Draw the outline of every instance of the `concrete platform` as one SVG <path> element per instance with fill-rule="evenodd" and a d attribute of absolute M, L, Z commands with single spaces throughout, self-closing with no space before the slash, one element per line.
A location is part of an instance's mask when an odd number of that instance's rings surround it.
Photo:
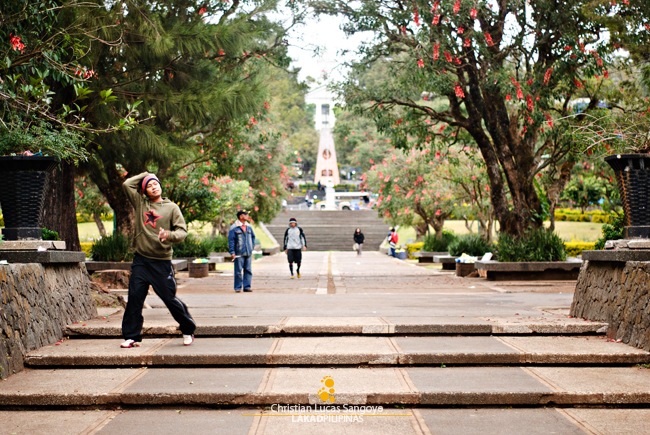
<path fill-rule="evenodd" d="M 94 261 L 90 260 L 85 262 L 87 271 L 91 274 L 96 271 L 109 269 L 124 270 L 131 270 L 131 262 L 102 261 Z M 187 259 L 172 259 L 172 265 L 175 271 L 180 271 L 187 270 Z"/>
<path fill-rule="evenodd" d="M 455 270 L 455 265 L 456 261 L 455 261 L 457 257 L 448 255 L 434 255 L 433 258 L 433 262 L 436 263 L 441 263 L 442 265 L 442 269 L 445 270 Z"/>
<path fill-rule="evenodd" d="M 484 261 L 480 260 L 475 263 L 476 268 L 480 274 L 490 280 L 514 280 L 518 279 L 529 280 L 539 279 L 550 280 L 558 280 L 577 279 L 583 261 L 579 259 L 571 259 L 566 261 L 532 262 L 502 262 L 491 260 Z"/>

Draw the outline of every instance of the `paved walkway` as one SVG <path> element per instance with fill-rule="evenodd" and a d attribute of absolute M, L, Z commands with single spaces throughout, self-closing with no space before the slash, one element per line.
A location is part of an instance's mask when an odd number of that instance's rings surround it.
<path fill-rule="evenodd" d="M 0 434 L 27 433 L 175 434 L 183 430 L 204 434 L 492 434 L 631 434 L 650 433 L 650 371 L 637 365 L 650 363 L 650 353 L 607 340 L 602 334 L 605 325 L 567 316 L 575 282 L 526 281 L 508 282 L 456 277 L 453 273 L 429 269 L 368 251 L 359 257 L 352 252 L 305 252 L 301 278 L 290 280 L 285 255 L 266 257 L 254 263 L 253 293 L 233 293 L 230 269 L 195 280 L 179 273 L 179 295 L 188 305 L 199 326 L 196 343 L 183 348 L 173 319 L 155 296 L 149 297 L 145 318 L 146 336 L 141 349 L 119 349 L 121 311 L 103 309 L 99 318 L 69 326 L 70 340 L 29 353 L 30 368 L 0 383 Z"/>

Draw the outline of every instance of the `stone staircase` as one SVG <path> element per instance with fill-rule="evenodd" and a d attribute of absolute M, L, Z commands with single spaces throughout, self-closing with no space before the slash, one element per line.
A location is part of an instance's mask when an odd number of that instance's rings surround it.
<path fill-rule="evenodd" d="M 295 218 L 303 229 L 307 240 L 309 250 L 320 251 L 328 251 L 332 250 L 347 251 L 352 250 L 353 240 L 353 234 L 356 228 L 361 228 L 365 237 L 364 250 L 371 251 L 377 250 L 388 234 L 389 226 L 372 210 L 351 210 L 333 211 L 311 210 L 294 210 L 281 213 L 266 226 L 282 248 L 284 233 L 291 217 Z"/>
<path fill-rule="evenodd" d="M 577 322 L 571 325 L 545 325 L 506 328 L 488 323 L 393 323 L 328 319 L 316 322 L 304 318 L 279 324 L 242 323 L 201 330 L 201 337 L 190 347 L 182 346 L 180 338 L 167 336 L 168 327 L 151 327 L 140 349 L 118 349 L 119 331 L 117 327 L 104 327 L 101 320 L 82 325 L 71 325 L 69 332 L 74 338 L 29 353 L 25 362 L 28 369 L 3 382 L 0 397 L 1 406 L 25 409 L 91 407 L 95 409 L 126 407 L 143 410 L 158 406 L 190 407 L 262 407 L 270 417 L 281 406 L 301 405 L 308 410 L 335 404 L 340 407 L 331 410 L 343 412 L 342 405 L 371 407 L 372 413 L 396 411 L 392 407 L 469 406 L 528 407 L 645 406 L 650 402 L 650 371 L 636 365 L 650 363 L 650 353 L 608 340 L 595 331 L 602 325 L 589 322 Z"/>
<path fill-rule="evenodd" d="M 302 279 L 288 279 L 283 256 L 267 256 L 254 263 L 254 293 L 234 294 L 230 288 L 232 277 L 213 273 L 204 279 L 179 278 L 181 292 L 199 325 L 195 343 L 187 348 L 162 302 L 153 296 L 148 299 L 151 309 L 145 310 L 145 338 L 140 348 L 119 349 L 121 310 L 101 311 L 100 317 L 67 326 L 67 339 L 26 354 L 26 369 L 0 382 L 0 433 L 60 434 L 172 434 L 184 429 L 194 434 L 380 434 L 384 435 L 439 434 L 597 434 L 650 433 L 650 353 L 604 337 L 605 324 L 566 316 L 569 297 L 553 283 L 494 283 L 443 272 L 435 273 L 380 254 L 327 253 L 307 252 Z"/>

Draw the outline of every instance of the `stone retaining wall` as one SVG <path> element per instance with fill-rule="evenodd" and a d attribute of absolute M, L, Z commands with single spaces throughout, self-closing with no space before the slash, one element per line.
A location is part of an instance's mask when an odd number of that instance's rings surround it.
<path fill-rule="evenodd" d="M 585 261 L 579 275 L 573 301 L 570 312 L 572 316 L 591 320 L 609 322 L 607 336 L 645 350 L 650 351 L 650 289 L 650 262 L 638 261 L 617 262 L 613 261 Z"/>
<path fill-rule="evenodd" d="M 65 325 L 89 319 L 97 315 L 96 307 L 90 292 L 90 281 L 84 266 L 80 263 L 53 264 L 25 263 L 0 265 L 0 378 L 4 378 L 23 369 L 24 356 L 27 352 L 58 341 L 64 336 Z"/>

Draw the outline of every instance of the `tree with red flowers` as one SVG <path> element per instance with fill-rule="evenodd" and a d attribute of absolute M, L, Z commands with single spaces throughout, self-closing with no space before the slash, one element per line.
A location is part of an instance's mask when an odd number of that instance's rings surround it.
<path fill-rule="evenodd" d="M 376 205 L 379 213 L 393 224 L 414 225 L 418 236 L 428 233 L 431 226 L 437 236 L 441 238 L 445 220 L 453 216 L 463 217 L 469 229 L 472 222 L 478 221 L 480 233 L 489 240 L 492 228 L 491 207 L 487 199 L 489 191 L 486 181 L 485 173 L 480 161 L 473 156 L 470 147 L 452 147 L 445 155 L 438 152 L 413 149 L 405 153 L 395 149 L 384 159 L 371 167 L 365 175 L 365 186 L 370 190 L 379 194 Z"/>
<path fill-rule="evenodd" d="M 608 66 L 618 48 L 631 40 L 604 38 L 612 22 L 606 19 L 622 14 L 639 28 L 634 44 L 647 46 L 650 34 L 639 27 L 648 22 L 647 2 L 636 1 L 616 2 L 589 0 L 566 2 L 545 1 L 525 2 L 514 0 L 492 1 L 475 0 L 433 1 L 378 0 L 352 3 L 342 0 L 324 0 L 309 2 L 318 12 L 344 15 L 347 20 L 343 27 L 348 33 L 373 32 L 376 38 L 362 47 L 349 79 L 340 85 L 347 103 L 372 117 L 380 131 L 390 136 L 397 147 L 416 147 L 444 150 L 461 131 L 470 136 L 485 163 L 490 189 L 490 199 L 500 230 L 515 236 L 524 234 L 530 227 L 541 227 L 547 212 L 535 181 L 537 174 L 550 168 L 561 168 L 565 163 L 569 171 L 576 159 L 577 149 L 572 135 L 565 135 L 561 120 L 574 113 L 571 103 L 576 97 L 588 97 L 587 110 L 595 107 L 602 96 L 596 87 L 594 94 L 585 95 L 585 82 L 590 79 L 604 81 L 609 79 Z M 387 71 L 383 81 L 369 80 L 365 77 L 369 67 L 377 64 Z M 567 179 L 558 172 L 553 182 L 565 183 Z"/>

